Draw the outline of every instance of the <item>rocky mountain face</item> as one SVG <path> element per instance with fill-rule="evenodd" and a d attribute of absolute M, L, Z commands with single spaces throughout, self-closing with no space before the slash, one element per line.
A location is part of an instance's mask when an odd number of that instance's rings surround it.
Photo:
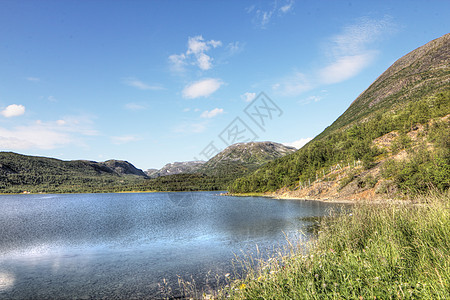
<path fill-rule="evenodd" d="M 150 169 L 148 169 L 143 172 L 149 177 L 153 177 L 151 176 L 160 170 L 152 168 Z"/>
<path fill-rule="evenodd" d="M 157 177 L 173 175 L 179 174 L 194 173 L 198 171 L 202 166 L 205 162 L 203 161 L 190 161 L 186 162 L 179 162 L 169 163 L 159 170 L 157 170 L 148 175 L 152 178 L 157 178 Z"/>
<path fill-rule="evenodd" d="M 259 167 L 269 162 L 286 155 L 295 152 L 296 148 L 286 146 L 278 143 L 265 141 L 267 142 L 260 142 L 238 143 L 230 146 L 212 158 L 201 167 L 199 171 L 209 175 L 221 176 L 232 173 L 244 173 L 255 170 Z"/>
<path fill-rule="evenodd" d="M 252 142 L 248 143 L 238 143 L 230 146 L 212 158 L 208 162 L 200 161 L 176 162 L 167 164 L 159 170 L 147 174 L 152 178 L 171 175 L 200 173 L 208 175 L 219 176 L 240 174 L 251 171 L 268 162 L 285 155 L 296 151 L 295 148 L 272 142 Z"/>

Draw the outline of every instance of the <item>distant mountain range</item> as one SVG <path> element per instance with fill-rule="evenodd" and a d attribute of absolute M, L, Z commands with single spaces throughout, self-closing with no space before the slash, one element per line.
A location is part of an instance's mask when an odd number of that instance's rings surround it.
<path fill-rule="evenodd" d="M 290 147 L 274 142 L 251 142 L 247 143 L 238 143 L 228 147 L 213 157 L 208 161 L 194 161 L 169 163 L 159 170 L 153 169 L 145 173 L 150 177 L 155 178 L 165 176 L 180 174 L 187 174 L 200 173 L 212 176 L 222 176 L 232 174 L 234 175 L 247 173 L 254 170 L 268 162 L 288 154 L 295 152 L 296 148 Z"/>
<path fill-rule="evenodd" d="M 193 189 L 204 185 L 204 181 L 208 182 L 208 188 L 214 188 L 214 183 L 224 189 L 227 183 L 249 172 L 274 159 L 295 151 L 295 148 L 284 146 L 280 144 L 269 142 L 253 142 L 245 144 L 238 144 L 230 146 L 207 162 L 199 161 L 169 163 L 159 170 L 151 170 L 146 173 L 126 161 L 114 160 L 99 162 L 82 160 L 66 161 L 52 158 L 29 156 L 8 152 L 0 152 L 0 192 L 40 191 L 45 192 L 78 192 L 93 191 L 97 192 L 138 189 L 151 189 L 174 190 L 185 189 L 179 183 L 181 178 L 187 181 L 185 185 Z M 175 176 L 184 174 L 198 174 L 193 176 L 183 177 Z M 188 181 L 193 178 L 196 182 L 194 186 Z M 163 181 L 155 179 L 159 177 L 165 177 Z M 153 178 L 157 181 L 153 181 L 147 178 Z"/>
<path fill-rule="evenodd" d="M 147 175 L 152 178 L 157 178 L 157 177 L 189 173 L 194 173 L 200 169 L 205 162 L 203 161 L 190 161 L 186 162 L 179 162 L 169 163 L 164 166 L 160 170 L 154 169 L 146 172 Z"/>

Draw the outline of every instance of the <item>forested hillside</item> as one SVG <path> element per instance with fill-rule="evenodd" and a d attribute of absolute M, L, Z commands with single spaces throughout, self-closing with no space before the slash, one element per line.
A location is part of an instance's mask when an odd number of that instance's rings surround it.
<path fill-rule="evenodd" d="M 142 181 L 147 176 L 142 171 L 136 168 L 130 163 L 125 161 L 111 160 L 104 162 L 97 162 L 81 160 L 69 161 L 64 161 L 51 158 L 30 156 L 22 155 L 10 152 L 0 152 L 0 192 L 12 193 L 29 192 L 98 192 L 107 190 L 115 186 L 123 186 L 133 183 Z"/>
<path fill-rule="evenodd" d="M 250 175 L 237 180 L 229 187 L 229 191 L 237 193 L 277 191 L 281 189 L 296 190 L 320 181 L 331 181 L 338 182 L 340 190 L 356 179 L 360 188 L 377 186 L 380 193 L 395 190 L 402 194 L 413 193 L 435 187 L 440 190 L 449 189 L 450 167 L 449 121 L 450 107 L 450 33 L 406 55 L 397 61 L 354 101 L 344 114 L 312 141 L 295 153 L 276 160 L 266 165 Z M 394 136 L 385 148 L 375 144 L 375 140 L 389 134 Z M 332 174 L 333 168 L 341 168 L 348 165 L 346 173 Z M 374 168 L 379 168 L 379 172 L 367 173 Z M 359 168 L 349 168 L 357 164 Z M 398 156 L 399 151 L 404 155 Z"/>

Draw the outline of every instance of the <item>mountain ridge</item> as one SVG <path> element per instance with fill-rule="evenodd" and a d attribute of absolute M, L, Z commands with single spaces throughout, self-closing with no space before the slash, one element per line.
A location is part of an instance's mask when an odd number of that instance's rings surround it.
<path fill-rule="evenodd" d="M 232 193 L 266 192 L 291 196 L 296 193 L 301 197 L 316 197 L 331 186 L 327 184 L 334 181 L 335 190 L 334 197 L 339 198 L 349 183 L 355 187 L 345 196 L 351 198 L 353 194 L 362 193 L 363 197 L 369 197 L 366 187 L 370 186 L 382 194 L 394 190 L 397 196 L 418 192 L 425 192 L 431 186 L 443 191 L 449 188 L 450 150 L 449 138 L 450 132 L 449 114 L 450 109 L 450 35 L 449 33 L 414 50 L 400 58 L 384 72 L 362 93 L 356 98 L 343 114 L 322 132 L 301 149 L 294 153 L 278 159 L 262 167 L 251 174 L 238 179 L 228 188 Z M 372 141 L 385 135 L 395 136 L 388 148 L 375 146 Z M 345 169 L 343 165 L 348 167 L 344 173 L 335 173 L 332 168 Z M 328 180 L 326 183 L 310 188 L 321 180 Z M 297 190 L 307 191 L 306 194 L 293 192 Z M 369 174 L 375 167 L 379 171 Z M 397 151 L 401 151 L 402 155 L 397 156 Z M 351 164 L 359 168 L 350 168 Z M 424 130 L 417 131 L 417 127 Z"/>
<path fill-rule="evenodd" d="M 450 60 L 450 32 L 425 44 L 408 53 L 397 60 L 385 71 L 366 89 L 353 101 L 343 114 L 339 117 L 318 136 L 320 138 L 335 130 L 344 128 L 351 125 L 356 121 L 371 117 L 375 112 L 386 111 L 392 108 L 392 106 L 408 97 L 416 99 L 420 99 L 424 94 L 429 93 L 429 89 L 433 88 L 435 93 L 447 89 L 450 82 L 450 72 L 449 68 Z"/>

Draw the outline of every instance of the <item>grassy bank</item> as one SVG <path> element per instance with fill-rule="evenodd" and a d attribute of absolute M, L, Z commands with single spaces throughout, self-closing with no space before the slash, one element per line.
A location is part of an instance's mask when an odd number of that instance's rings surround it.
<path fill-rule="evenodd" d="M 293 251 L 292 255 L 275 257 L 257 268 L 249 267 L 244 278 L 229 282 L 228 286 L 220 292 L 219 297 L 229 297 L 233 299 L 450 299 L 450 194 L 445 195 L 431 195 L 419 198 L 422 203 L 415 205 L 398 205 L 393 204 L 375 205 L 363 205 L 355 207 L 351 213 L 342 213 L 336 218 L 326 218 L 321 225 L 319 235 L 308 255 L 302 255 L 301 249 Z"/>

